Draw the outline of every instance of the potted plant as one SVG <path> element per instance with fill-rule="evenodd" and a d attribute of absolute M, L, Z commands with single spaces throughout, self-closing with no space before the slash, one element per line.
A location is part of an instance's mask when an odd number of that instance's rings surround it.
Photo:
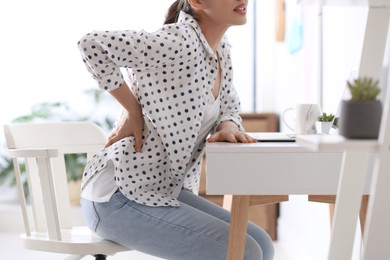
<path fill-rule="evenodd" d="M 353 82 L 346 82 L 351 95 L 351 99 L 342 101 L 340 112 L 340 116 L 339 133 L 343 136 L 350 139 L 377 139 L 378 137 L 382 113 L 382 104 L 380 100 L 377 99 L 380 92 L 379 81 L 368 77 L 356 78 Z"/>
<path fill-rule="evenodd" d="M 333 124 L 334 126 L 336 121 L 336 123 L 337 123 L 336 119 L 334 115 L 330 113 L 330 114 L 323 112 L 322 115 L 318 116 L 316 124 L 316 127 L 317 133 L 324 134 L 328 134 Z"/>

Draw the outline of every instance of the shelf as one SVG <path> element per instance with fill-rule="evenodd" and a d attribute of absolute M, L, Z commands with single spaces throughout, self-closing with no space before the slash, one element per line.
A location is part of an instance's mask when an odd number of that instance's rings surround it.
<path fill-rule="evenodd" d="M 355 140 L 347 139 L 339 135 L 300 135 L 302 136 L 297 136 L 296 140 L 297 144 L 307 148 L 313 151 L 330 152 L 334 152 L 348 150 L 362 150 L 372 152 L 374 152 L 378 150 L 379 145 L 377 140 L 369 140 L 357 139 Z"/>

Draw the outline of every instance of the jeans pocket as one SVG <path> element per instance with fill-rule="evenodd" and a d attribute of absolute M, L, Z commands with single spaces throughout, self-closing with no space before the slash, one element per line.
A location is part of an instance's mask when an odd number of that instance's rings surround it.
<path fill-rule="evenodd" d="M 83 214 L 88 226 L 91 230 L 96 231 L 98 225 L 100 220 L 100 218 L 96 210 L 95 206 L 95 202 L 91 201 L 81 198 L 81 200 L 80 201 Z"/>

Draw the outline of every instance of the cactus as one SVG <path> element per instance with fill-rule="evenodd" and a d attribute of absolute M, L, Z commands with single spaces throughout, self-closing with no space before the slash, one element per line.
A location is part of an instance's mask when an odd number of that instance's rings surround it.
<path fill-rule="evenodd" d="M 352 100 L 363 101 L 371 101 L 376 100 L 380 92 L 379 81 L 371 78 L 365 77 L 361 78 L 357 78 L 352 82 L 347 82 L 348 87 L 350 91 L 352 98 Z"/>

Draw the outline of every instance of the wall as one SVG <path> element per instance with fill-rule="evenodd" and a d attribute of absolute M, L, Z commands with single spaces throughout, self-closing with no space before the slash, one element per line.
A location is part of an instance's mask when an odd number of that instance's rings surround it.
<path fill-rule="evenodd" d="M 286 10 L 285 39 L 281 42 L 276 42 L 275 37 L 276 18 L 275 1 L 259 1 L 260 5 L 258 10 L 259 22 L 259 43 L 258 66 L 257 74 L 260 79 L 258 85 L 259 90 L 257 99 L 259 104 L 258 111 L 275 111 L 280 113 L 286 108 L 300 102 L 317 102 L 317 71 L 318 67 L 317 46 L 318 46 L 316 8 L 311 6 L 307 6 L 303 7 L 296 4 L 296 1 L 290 0 L 286 0 Z M 270 17 L 269 13 L 275 14 Z"/>

